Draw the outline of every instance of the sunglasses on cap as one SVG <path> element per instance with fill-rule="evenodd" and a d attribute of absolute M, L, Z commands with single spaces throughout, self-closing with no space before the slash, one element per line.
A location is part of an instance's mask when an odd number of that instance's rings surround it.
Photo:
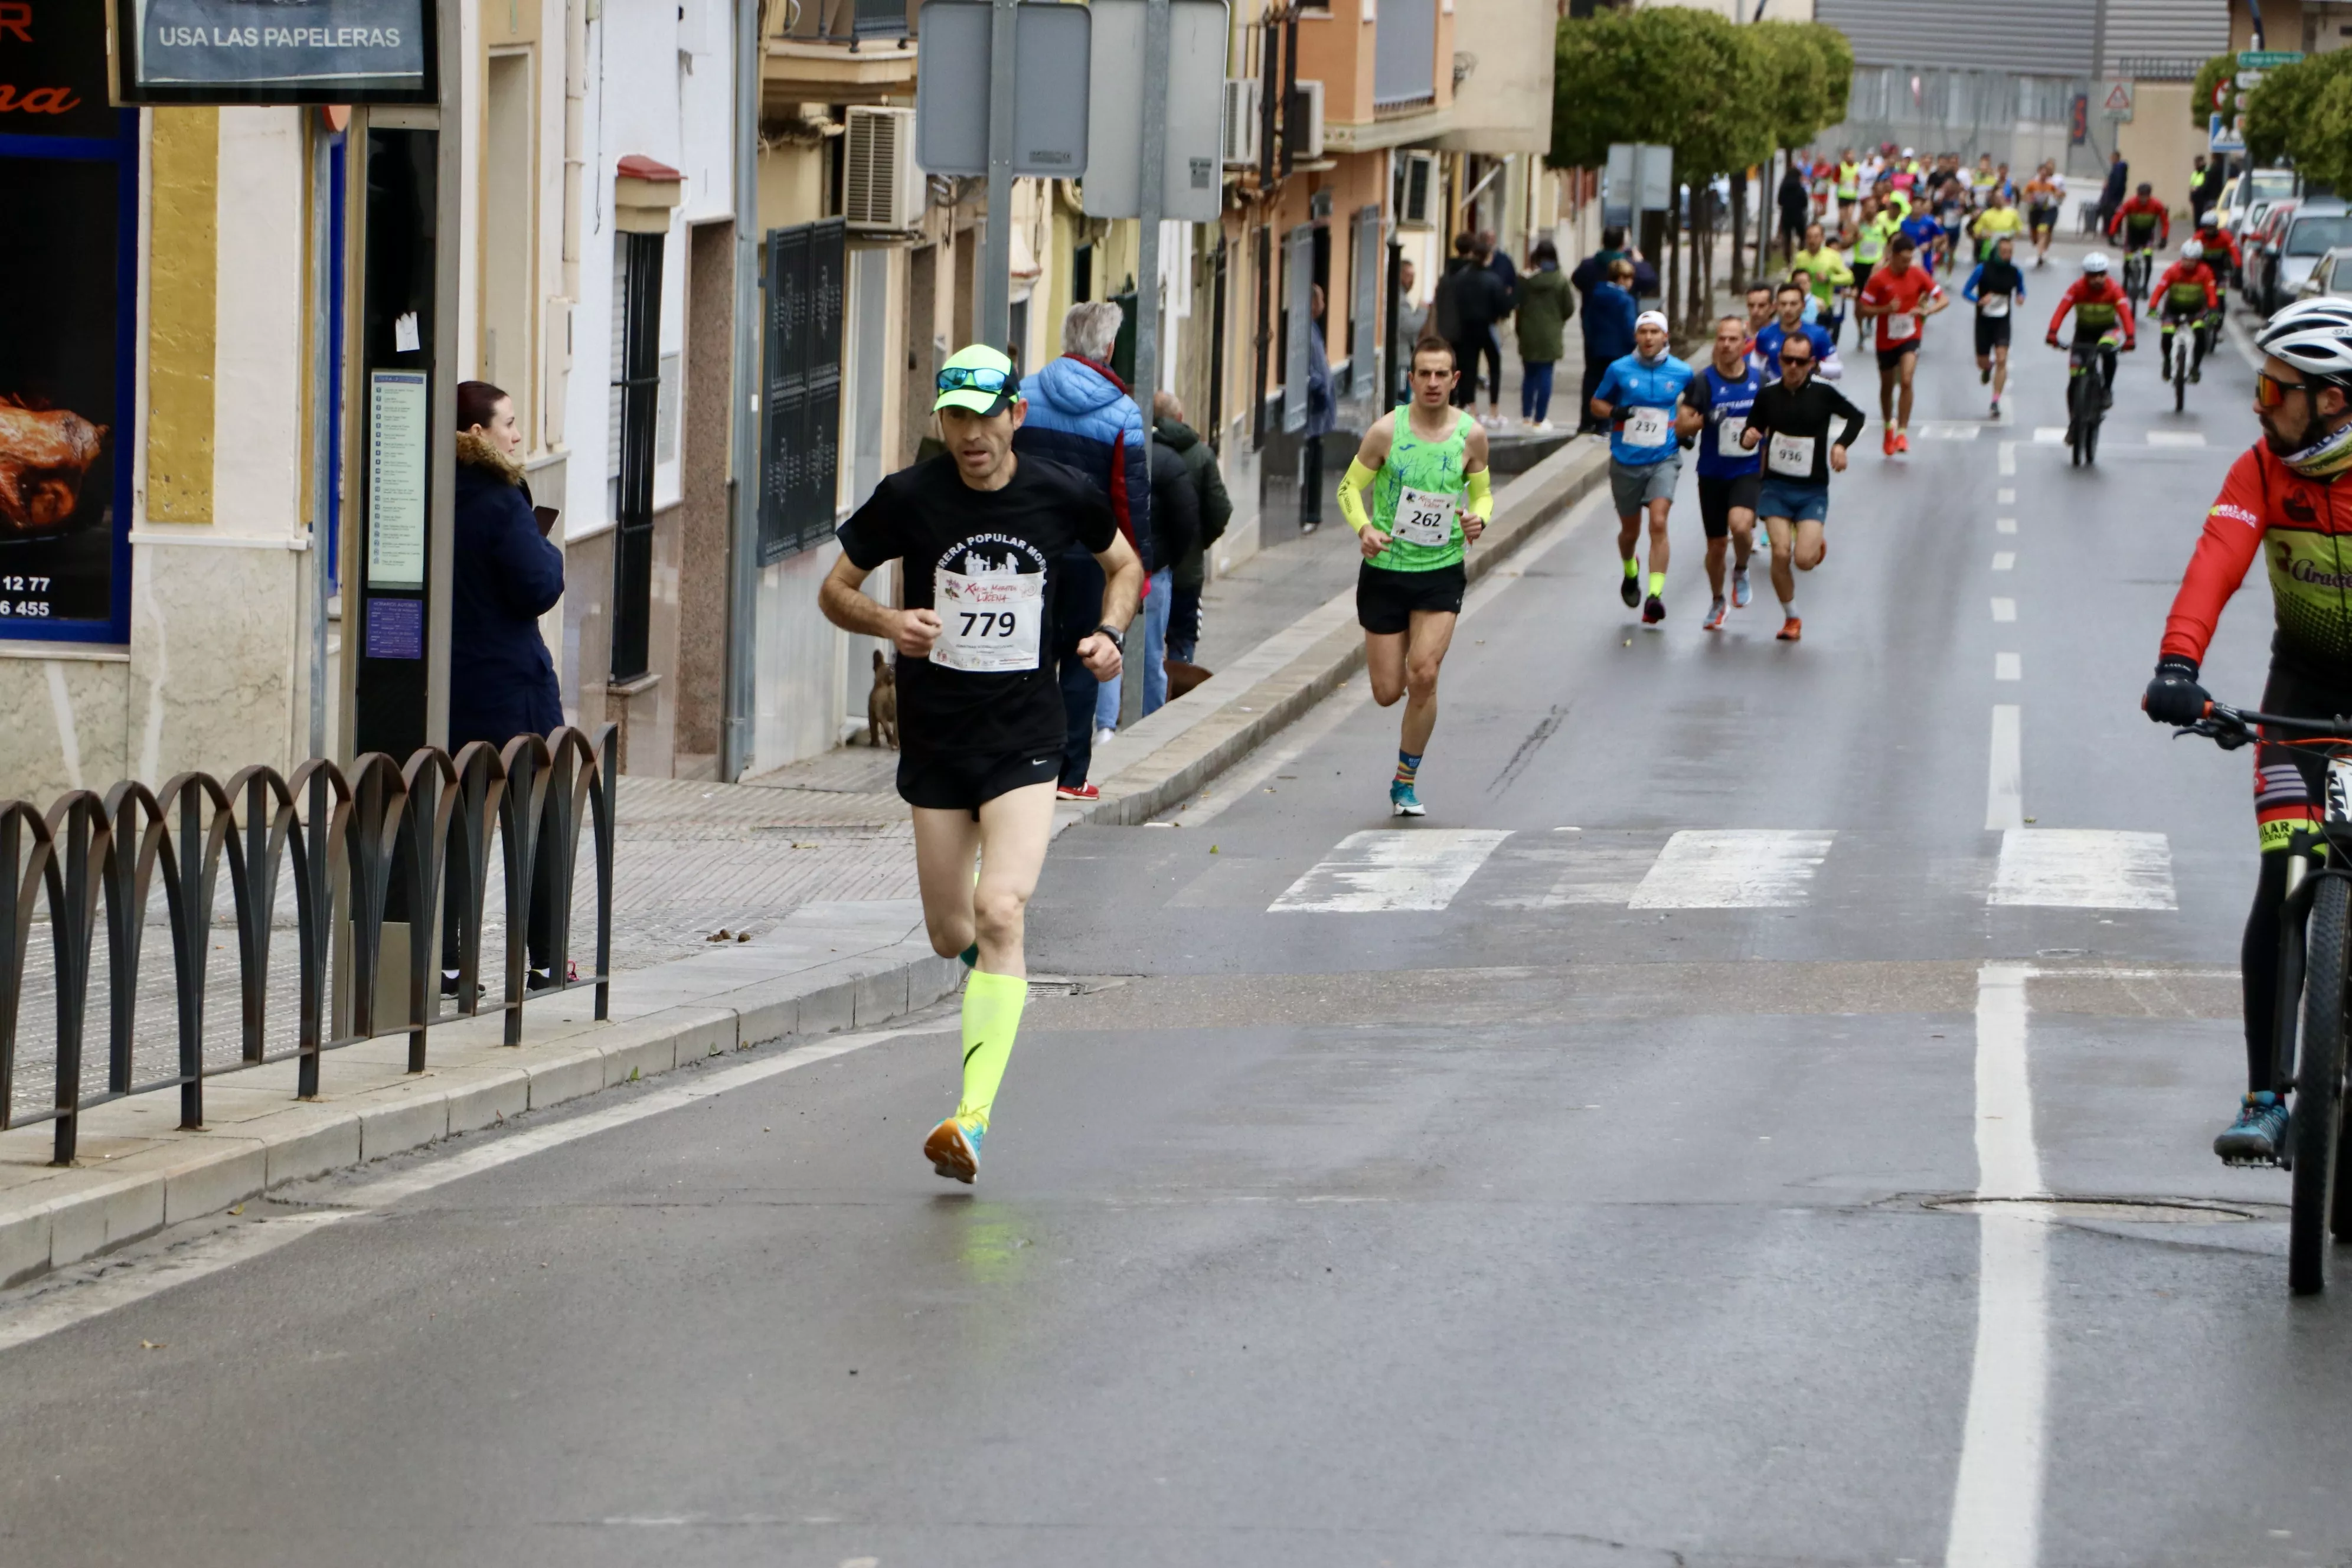
<path fill-rule="evenodd" d="M 941 369 L 936 375 L 936 388 L 940 392 L 971 390 L 1002 395 L 1018 389 L 1018 375 L 1012 371 L 984 367 L 950 366 Z"/>

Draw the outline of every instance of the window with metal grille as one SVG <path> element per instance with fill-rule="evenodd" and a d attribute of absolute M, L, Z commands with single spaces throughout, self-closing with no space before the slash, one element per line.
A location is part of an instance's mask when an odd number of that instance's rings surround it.
<path fill-rule="evenodd" d="M 769 231 L 766 239 L 766 292 L 759 559 L 763 565 L 831 538 L 835 524 L 845 291 L 845 224 L 838 218 Z"/>

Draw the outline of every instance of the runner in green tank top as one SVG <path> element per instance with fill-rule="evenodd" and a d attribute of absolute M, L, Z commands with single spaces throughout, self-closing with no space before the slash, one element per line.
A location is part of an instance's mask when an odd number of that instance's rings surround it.
<path fill-rule="evenodd" d="M 1385 708 L 1404 698 L 1398 765 L 1389 791 L 1394 816 L 1424 816 L 1415 792 L 1416 773 L 1436 721 L 1436 681 L 1465 592 L 1464 550 L 1480 535 L 1492 514 L 1487 433 L 1473 417 L 1449 405 L 1458 376 L 1452 348 L 1442 339 L 1423 338 L 1412 351 L 1411 402 L 1373 423 L 1339 488 L 1339 508 L 1359 537 L 1362 556 L 1357 592 L 1359 619 L 1366 633 L 1368 668 L 1375 700 Z M 1367 513 L 1363 492 L 1372 492 L 1372 510 Z"/>

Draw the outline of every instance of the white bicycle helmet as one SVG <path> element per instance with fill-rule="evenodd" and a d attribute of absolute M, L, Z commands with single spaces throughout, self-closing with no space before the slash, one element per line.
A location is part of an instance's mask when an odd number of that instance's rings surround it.
<path fill-rule="evenodd" d="M 2093 250 L 2084 258 L 2081 265 L 2084 275 L 2095 277 L 2104 275 L 2109 270 L 2110 259 L 2104 251 Z"/>
<path fill-rule="evenodd" d="M 2352 300 L 2323 297 L 2292 302 L 2273 316 L 2255 342 L 2262 352 L 2285 361 L 2312 375 L 2336 382 L 2352 381 Z"/>
<path fill-rule="evenodd" d="M 2184 261 L 2194 262 L 2200 260 L 2203 255 L 2203 247 L 2200 241 L 2192 237 L 2183 242 L 2180 251 L 2181 258 Z"/>

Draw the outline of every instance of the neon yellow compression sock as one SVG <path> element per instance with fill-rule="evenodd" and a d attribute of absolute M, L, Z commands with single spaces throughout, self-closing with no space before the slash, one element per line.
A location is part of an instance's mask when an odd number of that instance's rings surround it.
<path fill-rule="evenodd" d="M 1639 566 L 1636 559 L 1629 556 L 1623 559 L 1622 563 L 1625 577 L 1629 579 L 1638 578 L 1639 573 Z"/>
<path fill-rule="evenodd" d="M 1026 998 L 1026 979 L 974 969 L 968 977 L 961 1013 L 963 1047 L 962 1090 L 956 1116 L 973 1120 L 985 1128 L 1006 1068 Z"/>
<path fill-rule="evenodd" d="M 1662 597 L 1666 574 L 1661 571 L 1652 571 L 1649 574 L 1648 591 L 1650 595 L 1655 597 Z"/>

